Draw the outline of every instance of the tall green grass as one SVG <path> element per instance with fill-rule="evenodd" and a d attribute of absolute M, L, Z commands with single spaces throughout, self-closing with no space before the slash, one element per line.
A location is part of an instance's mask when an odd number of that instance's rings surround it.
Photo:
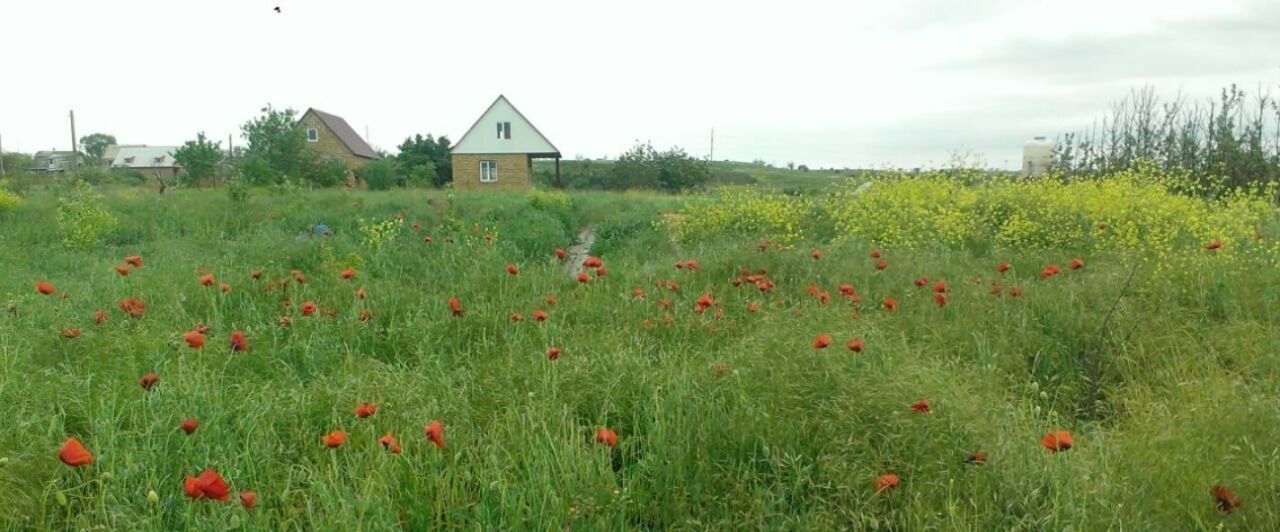
<path fill-rule="evenodd" d="M 1072 258 L 1064 249 L 1021 252 L 883 249 L 889 269 L 875 270 L 864 241 L 808 242 L 763 252 L 741 237 L 676 244 L 659 220 L 683 200 L 637 194 L 571 194 L 566 201 L 515 194 L 321 192 L 254 196 L 239 204 L 217 191 L 187 191 L 161 196 L 124 189 L 105 198 L 121 225 L 98 248 L 74 252 L 60 245 L 52 194 L 34 191 L 0 226 L 0 513 L 6 529 L 588 529 L 768 529 L 1151 530 L 1280 528 L 1280 330 L 1280 272 L 1235 262 L 1158 277 L 1128 254 L 1090 254 L 1085 268 L 1040 281 L 1041 266 Z M 579 227 L 595 224 L 608 275 L 581 286 L 554 258 L 553 248 L 571 245 Z M 215 467 L 235 491 L 257 491 L 258 508 L 186 499 L 181 479 Z M 403 231 L 376 251 L 363 245 L 359 225 L 402 215 Z M 75 435 L 97 456 L 94 465 L 74 470 L 57 461 L 58 447 Z M 771 294 L 731 283 L 741 268 L 767 269 L 778 286 Z M 1216 482 L 1229 486 L 1246 505 L 1227 517 L 1216 510 L 1208 491 Z M 1074 432 L 1077 447 L 1054 455 L 1039 447 L 1040 436 L 1055 428 Z M 920 275 L 948 281 L 953 291 L 946 309 L 911 282 Z M 213 328 L 204 350 L 190 350 L 179 337 L 199 321 Z M 445 422 L 447 447 L 439 450 L 423 439 L 422 427 L 435 418 Z M 146 301 L 147 317 L 131 321 L 114 308 L 124 296 Z M 858 315 L 835 294 L 838 283 L 852 283 L 864 298 Z M 897 490 L 874 496 L 871 479 L 888 471 L 902 476 Z M 122 256 L 142 254 L 146 266 L 123 278 L 112 269 Z M 225 344 L 231 330 L 247 331 L 251 351 L 232 354 Z M 617 430 L 622 443 L 612 450 L 592 442 L 597 427 Z M 302 270 L 309 281 L 267 293 L 263 285 Z M 346 446 L 329 451 L 319 438 L 335 428 L 352 434 Z M 986 294 L 995 279 L 1026 289 L 1022 298 Z M 375 443 L 388 430 L 400 438 L 405 453 L 392 456 Z M 198 269 L 232 285 L 230 294 L 198 285 Z M 692 312 L 702 293 L 713 294 L 723 314 Z M 297 238 L 315 222 L 335 229 L 329 239 Z M 301 317 L 296 306 L 312 300 L 335 314 Z M 377 415 L 358 420 L 351 410 L 362 400 L 380 404 Z M 836 337 L 837 345 L 817 352 L 809 343 L 821 331 Z M 867 350 L 857 355 L 840 346 L 855 335 L 866 338 Z M 805 293 L 811 283 L 834 294 L 828 306 Z M 980 449 L 991 457 L 985 466 L 965 466 L 965 456 Z M 931 415 L 912 414 L 908 405 L 925 397 L 934 405 Z M 161 384 L 145 393 L 136 380 L 152 370 Z M 39 296 L 32 285 L 47 278 L 60 295 Z M 459 297 L 466 316 L 451 318 L 445 301 Z M 192 437 L 177 430 L 188 416 L 201 421 Z M 1135 263 L 1140 266 L 1127 296 L 1117 302 Z M 698 259 L 697 271 L 675 270 L 674 262 Z M 879 308 L 884 296 L 900 301 L 892 314 Z M 660 278 L 678 282 L 678 292 L 654 287 Z M 84 331 L 75 341 L 58 336 L 68 326 Z M 992 270 L 999 259 L 1014 263 L 1003 277 Z M 547 323 L 531 322 L 536 308 L 551 311 Z M 348 265 L 360 271 L 351 282 L 337 276 Z M 97 308 L 111 313 L 107 324 L 92 323 Z M 558 362 L 546 360 L 551 345 L 564 350 Z"/>

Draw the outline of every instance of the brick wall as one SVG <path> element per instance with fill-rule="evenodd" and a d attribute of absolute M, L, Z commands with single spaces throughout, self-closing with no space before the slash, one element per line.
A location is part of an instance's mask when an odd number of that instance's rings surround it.
<path fill-rule="evenodd" d="M 453 188 L 463 190 L 524 190 L 533 189 L 531 159 L 525 154 L 453 154 L 452 158 Z M 480 163 L 483 159 L 497 161 L 498 177 L 496 182 L 480 182 Z"/>
<path fill-rule="evenodd" d="M 318 132 L 318 142 L 307 142 L 307 147 L 320 154 L 322 159 L 337 158 L 343 161 L 349 170 L 354 170 L 367 163 L 368 159 L 357 156 L 350 152 L 338 137 L 317 118 L 312 114 L 308 114 L 300 122 L 300 127 L 305 133 L 308 128 L 315 128 Z"/>

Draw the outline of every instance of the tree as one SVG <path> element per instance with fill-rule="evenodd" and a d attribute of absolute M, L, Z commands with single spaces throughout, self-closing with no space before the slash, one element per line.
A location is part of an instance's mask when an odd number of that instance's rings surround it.
<path fill-rule="evenodd" d="M 396 158 L 402 172 L 411 177 L 415 181 L 428 176 L 432 177 L 430 184 L 438 187 L 452 181 L 452 170 L 450 154 L 451 150 L 451 143 L 447 136 L 441 136 L 436 138 L 429 134 L 425 137 L 419 134 L 405 140 L 398 148 L 399 152 Z M 427 172 L 432 171 L 434 176 Z"/>
<path fill-rule="evenodd" d="M 648 143 L 638 143 L 622 155 L 610 170 L 606 188 L 639 188 L 660 189 L 672 192 L 679 192 L 702 186 L 710 179 L 710 169 L 707 162 L 690 156 L 681 148 L 674 147 L 659 153 Z"/>
<path fill-rule="evenodd" d="M 278 110 L 269 105 L 261 110 L 261 115 L 242 125 L 242 133 L 247 141 L 245 156 L 241 164 L 241 171 L 253 181 L 260 182 L 277 183 L 288 177 L 312 180 L 312 173 L 318 170 L 318 157 L 308 149 L 305 131 L 296 127 L 297 113 L 292 109 Z"/>
<path fill-rule="evenodd" d="M 117 144 L 116 138 L 109 134 L 95 133 L 81 137 L 80 143 L 86 153 L 93 157 L 96 160 L 101 160 L 105 153 L 107 147 Z"/>
<path fill-rule="evenodd" d="M 215 172 L 223 157 L 223 152 L 220 147 L 220 142 L 208 142 L 205 133 L 199 132 L 195 141 L 187 141 L 180 147 L 173 152 L 173 156 L 178 165 L 182 167 L 188 176 L 194 180 L 201 180 L 214 177 Z"/>
<path fill-rule="evenodd" d="M 387 190 L 395 186 L 403 186 L 403 180 L 397 174 L 396 164 L 393 159 L 384 158 L 379 160 L 369 162 L 356 171 L 357 176 L 365 183 L 369 190 Z"/>

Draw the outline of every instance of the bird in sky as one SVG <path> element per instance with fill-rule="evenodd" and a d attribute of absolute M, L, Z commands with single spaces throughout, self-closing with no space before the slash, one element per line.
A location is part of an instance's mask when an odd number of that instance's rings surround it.
<path fill-rule="evenodd" d="M 282 11 L 280 7 L 279 6 L 277 6 L 273 8 L 276 13 L 281 13 Z"/>

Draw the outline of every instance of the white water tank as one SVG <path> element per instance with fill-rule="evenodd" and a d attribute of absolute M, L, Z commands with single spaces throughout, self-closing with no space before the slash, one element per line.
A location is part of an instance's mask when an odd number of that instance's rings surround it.
<path fill-rule="evenodd" d="M 1040 176 L 1047 172 L 1052 159 L 1054 143 L 1041 136 L 1037 136 L 1023 145 L 1023 160 L 1021 172 L 1022 177 Z"/>

